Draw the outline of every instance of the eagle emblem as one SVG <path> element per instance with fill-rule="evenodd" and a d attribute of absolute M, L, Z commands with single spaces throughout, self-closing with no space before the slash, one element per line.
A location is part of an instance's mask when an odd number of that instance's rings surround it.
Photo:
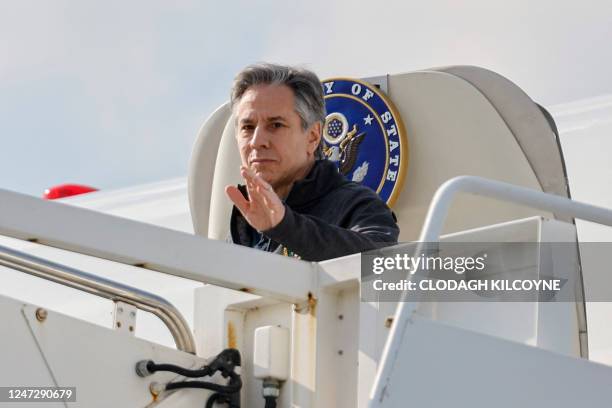
<path fill-rule="evenodd" d="M 339 164 L 339 170 L 343 175 L 347 176 L 356 163 L 359 146 L 367 134 L 363 132 L 358 133 L 356 123 L 351 130 L 347 132 L 344 127 L 344 122 L 334 117 L 342 114 L 336 113 L 328 116 L 324 133 L 324 138 L 323 151 L 326 158 L 331 161 Z M 334 138 L 335 144 L 330 141 L 330 132 L 337 135 Z"/>

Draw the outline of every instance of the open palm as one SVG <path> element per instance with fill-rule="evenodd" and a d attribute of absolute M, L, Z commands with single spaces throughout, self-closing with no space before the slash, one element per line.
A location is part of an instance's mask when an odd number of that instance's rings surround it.
<path fill-rule="evenodd" d="M 245 218 L 250 225 L 258 231 L 264 231 L 273 228 L 281 222 L 285 214 L 285 209 L 284 205 L 269 183 L 268 183 L 250 169 L 241 165 L 241 176 L 245 179 L 249 198 L 248 201 L 236 186 L 226 186 L 225 192 L 231 200 Z"/>

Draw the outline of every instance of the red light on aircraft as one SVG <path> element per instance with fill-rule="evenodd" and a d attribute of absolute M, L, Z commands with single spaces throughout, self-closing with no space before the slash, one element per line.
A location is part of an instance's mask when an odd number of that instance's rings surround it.
<path fill-rule="evenodd" d="M 72 184 L 63 184 L 61 185 L 55 186 L 45 190 L 43 197 L 44 199 L 51 200 L 58 199 L 91 192 L 99 190 L 92 187 L 82 185 Z"/>

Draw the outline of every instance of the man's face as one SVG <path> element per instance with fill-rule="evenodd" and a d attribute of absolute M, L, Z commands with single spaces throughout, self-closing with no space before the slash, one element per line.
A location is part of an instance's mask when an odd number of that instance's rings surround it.
<path fill-rule="evenodd" d="M 237 128 L 236 133 L 237 142 L 243 165 L 250 167 L 266 181 L 276 188 L 288 185 L 304 176 L 312 159 L 320 138 L 320 124 L 316 123 L 307 130 L 303 130 L 300 117 L 295 110 L 295 99 L 293 90 L 284 85 L 257 85 L 248 88 L 235 108 L 235 112 Z"/>

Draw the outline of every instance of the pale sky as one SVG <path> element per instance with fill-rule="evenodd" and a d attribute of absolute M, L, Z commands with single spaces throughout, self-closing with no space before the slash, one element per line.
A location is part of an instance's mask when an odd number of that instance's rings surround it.
<path fill-rule="evenodd" d="M 449 65 L 471 64 L 491 69 L 511 79 L 537 101 L 548 106 L 594 96 L 612 94 L 612 3 L 608 0 L 575 1 L 529 0 L 503 1 L 482 0 L 382 1 L 377 2 L 279 1 L 113 1 L 95 2 L 14 0 L 0 2 L 0 187 L 40 196 L 46 187 L 67 182 L 85 183 L 105 190 L 185 175 L 193 141 L 206 116 L 227 99 L 232 78 L 243 65 L 261 60 L 304 65 L 317 71 L 320 76 L 371 76 Z"/>

